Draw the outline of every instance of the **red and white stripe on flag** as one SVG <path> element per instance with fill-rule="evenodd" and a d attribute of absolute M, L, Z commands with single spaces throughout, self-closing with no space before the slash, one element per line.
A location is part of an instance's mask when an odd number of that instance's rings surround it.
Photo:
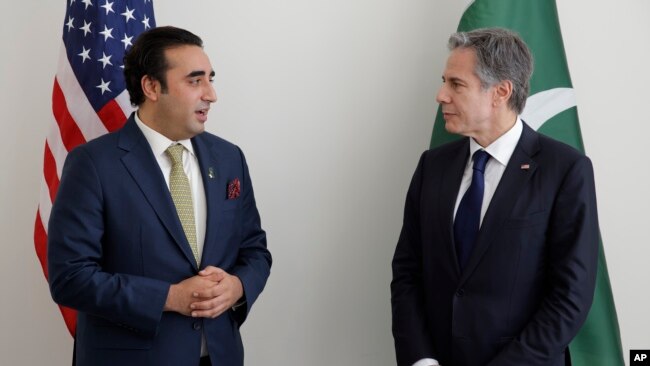
<path fill-rule="evenodd" d="M 45 142 L 43 172 L 39 204 L 36 216 L 34 234 L 35 249 L 44 273 L 47 279 L 47 227 L 52 206 L 55 199 L 64 162 L 70 150 L 92 139 L 120 128 L 133 110 L 125 87 L 122 61 L 125 53 L 132 45 L 136 37 L 145 30 L 155 26 L 152 0 L 119 0 L 109 1 L 89 0 L 67 0 L 62 41 L 52 96 L 52 108 L 53 116 Z M 60 306 L 68 330 L 74 337 L 76 325 L 76 311 Z"/>

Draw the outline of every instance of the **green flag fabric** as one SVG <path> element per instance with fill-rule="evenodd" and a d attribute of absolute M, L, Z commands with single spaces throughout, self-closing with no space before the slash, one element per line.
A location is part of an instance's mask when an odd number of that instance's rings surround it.
<path fill-rule="evenodd" d="M 530 48 L 534 58 L 534 72 L 531 79 L 531 88 L 525 109 L 521 116 L 526 123 L 538 131 L 570 145 L 579 150 L 585 152 L 581 135 L 574 91 L 571 82 L 560 29 L 555 0 L 476 0 L 470 4 L 463 14 L 457 31 L 468 31 L 479 28 L 492 27 L 500 27 L 513 30 L 520 34 Z M 601 240 L 600 245 L 598 271 L 594 301 L 586 322 L 569 347 L 573 366 L 611 366 L 624 365 L 619 327 Z M 431 143 L 432 148 L 460 137 L 446 132 L 440 107 L 434 125 Z"/>

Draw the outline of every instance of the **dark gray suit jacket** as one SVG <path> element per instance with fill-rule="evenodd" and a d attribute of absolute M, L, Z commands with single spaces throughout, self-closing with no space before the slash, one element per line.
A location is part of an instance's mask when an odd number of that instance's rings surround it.
<path fill-rule="evenodd" d="M 522 135 L 486 212 L 476 243 L 465 270 L 461 273 L 457 263 L 453 234 L 453 211 L 469 152 L 467 137 L 423 153 L 411 183 L 406 200 L 403 226 L 393 259 L 392 303 L 393 329 L 398 364 L 409 366 L 421 358 L 430 357 L 437 359 L 442 366 L 528 365 L 565 365 L 567 346 L 583 323 L 592 304 L 597 268 L 599 234 L 593 173 L 591 161 L 573 148 L 539 134 L 524 124 Z"/>

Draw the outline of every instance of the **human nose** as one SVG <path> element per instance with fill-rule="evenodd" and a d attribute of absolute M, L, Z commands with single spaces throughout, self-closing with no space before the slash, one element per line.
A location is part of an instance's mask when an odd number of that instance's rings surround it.
<path fill-rule="evenodd" d="M 450 101 L 449 95 L 446 89 L 446 85 L 443 81 L 443 83 L 439 89 L 437 94 L 436 97 L 436 101 L 440 104 L 447 103 L 451 102 Z"/>
<path fill-rule="evenodd" d="M 208 102 L 213 103 L 217 101 L 217 97 L 216 92 L 212 84 L 213 83 L 207 83 L 207 87 L 204 91 L 203 98 L 202 97 L 203 100 Z"/>

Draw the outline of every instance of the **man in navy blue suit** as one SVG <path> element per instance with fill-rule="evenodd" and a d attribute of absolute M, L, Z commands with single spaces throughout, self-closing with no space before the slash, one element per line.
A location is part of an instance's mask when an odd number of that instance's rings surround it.
<path fill-rule="evenodd" d="M 75 353 L 77 365 L 194 365 L 243 366 L 243 348 L 239 329 L 270 275 L 271 257 L 266 244 L 266 233 L 262 230 L 247 165 L 242 151 L 236 146 L 203 130 L 210 107 L 217 100 L 212 84 L 214 72 L 199 37 L 187 31 L 172 27 L 159 27 L 141 34 L 124 60 L 126 82 L 132 104 L 138 107 L 121 130 L 98 138 L 71 151 L 66 160 L 57 197 L 51 212 L 48 236 L 48 257 L 50 289 L 55 302 L 78 310 Z"/>
<path fill-rule="evenodd" d="M 590 160 L 572 148 L 535 132 L 519 118 L 529 92 L 529 80 L 532 73 L 532 57 L 528 48 L 518 35 L 504 29 L 482 29 L 454 34 L 449 39 L 450 54 L 443 75 L 443 84 L 437 95 L 448 131 L 466 137 L 426 152 L 422 155 L 407 194 L 403 225 L 393 258 L 392 303 L 393 331 L 398 365 L 487 366 L 570 365 L 567 346 L 583 324 L 592 302 L 596 278 L 599 234 L 593 172 Z"/>

